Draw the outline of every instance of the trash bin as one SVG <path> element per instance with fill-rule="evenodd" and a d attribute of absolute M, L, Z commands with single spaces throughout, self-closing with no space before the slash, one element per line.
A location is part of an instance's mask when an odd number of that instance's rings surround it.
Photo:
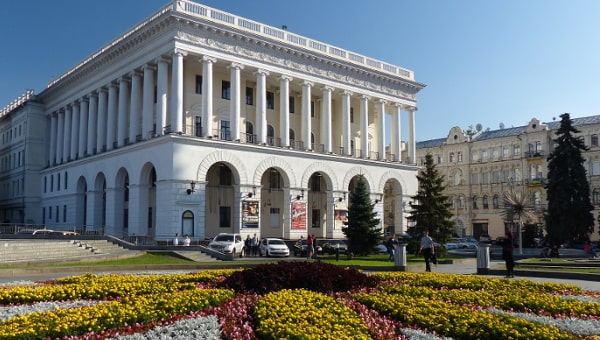
<path fill-rule="evenodd" d="M 490 245 L 488 244 L 483 244 L 478 247 L 477 252 L 477 274 L 482 275 L 489 275 L 490 273 Z"/>
<path fill-rule="evenodd" d="M 407 244 L 403 243 L 401 243 L 394 246 L 394 254 L 395 270 L 400 271 L 406 271 L 407 266 L 406 253 L 406 248 Z"/>

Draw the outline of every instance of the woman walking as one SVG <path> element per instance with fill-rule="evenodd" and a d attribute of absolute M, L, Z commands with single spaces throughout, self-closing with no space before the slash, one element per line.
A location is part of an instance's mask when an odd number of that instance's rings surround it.
<path fill-rule="evenodd" d="M 502 259 L 505 260 L 507 272 L 506 277 L 510 278 L 514 277 L 514 267 L 515 265 L 513 256 L 514 244 L 514 238 L 511 232 L 507 231 L 505 234 L 505 238 L 502 245 L 503 246 L 502 251 Z"/>

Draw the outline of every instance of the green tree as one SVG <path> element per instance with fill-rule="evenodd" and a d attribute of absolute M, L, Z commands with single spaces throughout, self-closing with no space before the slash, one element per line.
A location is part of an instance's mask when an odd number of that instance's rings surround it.
<path fill-rule="evenodd" d="M 372 252 L 373 248 L 381 242 L 381 231 L 378 227 L 380 222 L 374 209 L 374 205 L 371 201 L 367 190 L 365 178 L 362 175 L 357 182 L 357 184 L 353 191 L 350 192 L 350 200 L 351 204 L 348 209 L 348 225 L 342 229 L 348 241 L 349 252 L 359 255 L 366 255 Z"/>
<path fill-rule="evenodd" d="M 582 156 L 582 152 L 587 150 L 582 137 L 574 137 L 580 131 L 573 127 L 572 122 L 568 113 L 560 115 L 561 119 L 560 126 L 556 133 L 557 137 L 554 139 L 555 147 L 548 157 L 548 181 L 546 186 L 547 192 L 548 209 L 546 215 L 546 229 L 549 241 L 555 244 L 561 244 L 567 241 L 585 241 L 589 239 L 594 227 L 594 221 L 592 213 L 593 207 L 590 198 L 590 189 L 584 164 L 585 160 Z"/>
<path fill-rule="evenodd" d="M 444 193 L 446 187 L 444 183 L 444 176 L 440 174 L 435 165 L 431 154 L 427 154 L 425 158 L 425 165 L 419 172 L 417 176 L 418 182 L 418 190 L 416 195 L 412 197 L 412 201 L 410 205 L 411 210 L 408 219 L 414 226 L 408 229 L 410 234 L 414 236 L 411 242 L 409 251 L 415 251 L 423 230 L 428 230 L 431 237 L 437 242 L 443 244 L 452 236 L 453 228 L 451 205 L 448 198 Z"/>

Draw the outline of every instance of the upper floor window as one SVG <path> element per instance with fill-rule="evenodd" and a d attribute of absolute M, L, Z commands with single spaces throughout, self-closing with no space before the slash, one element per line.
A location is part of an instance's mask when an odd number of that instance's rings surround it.
<path fill-rule="evenodd" d="M 476 185 L 474 184 L 479 184 L 479 173 L 471 173 L 471 184 Z"/>
<path fill-rule="evenodd" d="M 513 144 L 513 155 L 515 156 L 519 156 L 521 152 L 520 150 L 520 146 L 519 144 L 515 144 L 514 146 Z"/>
<path fill-rule="evenodd" d="M 253 105 L 253 88 L 251 87 L 246 87 L 246 105 Z"/>
<path fill-rule="evenodd" d="M 354 123 L 354 112 L 352 106 L 350 109 L 350 122 L 353 123 Z"/>
<path fill-rule="evenodd" d="M 483 150 L 482 153 L 482 158 L 483 160 L 487 160 L 488 158 L 488 152 L 487 150 Z"/>
<path fill-rule="evenodd" d="M 231 95 L 231 86 L 229 81 L 222 80 L 222 98 L 225 99 L 229 100 Z"/>
<path fill-rule="evenodd" d="M 452 151 L 449 155 L 449 162 L 452 163 L 454 162 L 454 154 Z"/>
<path fill-rule="evenodd" d="M 593 192 L 593 204 L 597 205 L 600 204 L 600 189 L 594 189 Z"/>
<path fill-rule="evenodd" d="M 202 76 L 200 75 L 196 75 L 195 89 L 195 93 L 198 94 L 202 94 Z"/>
<path fill-rule="evenodd" d="M 473 198 L 473 209 L 478 209 L 478 198 L 479 197 L 475 196 Z"/>
<path fill-rule="evenodd" d="M 295 113 L 295 98 L 293 96 L 289 96 L 289 113 Z"/>
<path fill-rule="evenodd" d="M 266 92 L 266 98 L 267 104 L 266 102 L 267 109 L 274 109 L 274 93 L 272 92 Z"/>
<path fill-rule="evenodd" d="M 492 155 L 493 159 L 498 159 L 499 157 L 499 152 L 497 148 L 493 148 L 492 151 Z"/>
<path fill-rule="evenodd" d="M 457 162 L 462 162 L 463 160 L 463 155 L 461 151 L 460 151 L 458 152 L 457 153 Z"/>
<path fill-rule="evenodd" d="M 482 201 L 483 205 L 483 209 L 488 209 L 489 207 L 488 196 L 486 195 L 485 197 L 484 195 Z"/>
<path fill-rule="evenodd" d="M 314 101 L 311 101 L 310 106 L 311 117 L 315 117 L 315 108 Z"/>
<path fill-rule="evenodd" d="M 597 134 L 593 134 L 591 137 L 591 146 L 598 146 L 598 136 Z"/>
<path fill-rule="evenodd" d="M 494 195 L 493 198 L 493 207 L 494 209 L 498 209 L 499 207 L 499 197 L 498 195 Z"/>
<path fill-rule="evenodd" d="M 502 156 L 506 158 L 509 157 L 510 153 L 509 147 L 508 146 L 504 146 L 503 149 Z"/>

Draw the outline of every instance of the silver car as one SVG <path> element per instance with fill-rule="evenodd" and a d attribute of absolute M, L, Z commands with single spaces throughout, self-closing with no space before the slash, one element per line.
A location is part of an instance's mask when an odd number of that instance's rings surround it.
<path fill-rule="evenodd" d="M 274 238 L 263 238 L 260 243 L 259 250 L 259 255 L 263 257 L 263 255 L 268 257 L 273 256 L 282 256 L 287 257 L 290 255 L 290 251 L 286 243 L 282 239 Z"/>

